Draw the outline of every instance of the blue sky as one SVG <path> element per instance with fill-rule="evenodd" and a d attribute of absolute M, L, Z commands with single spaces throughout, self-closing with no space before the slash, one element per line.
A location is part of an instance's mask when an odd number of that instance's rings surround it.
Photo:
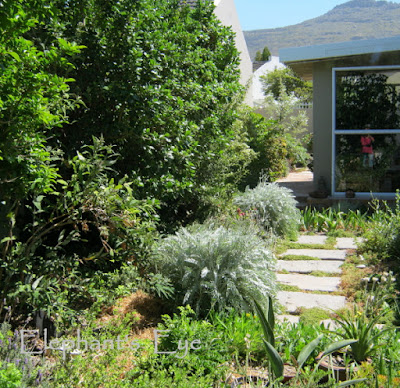
<path fill-rule="evenodd" d="M 301 22 L 321 15 L 329 11 L 337 5 L 347 2 L 348 0 L 258 0 L 235 0 L 236 9 L 241 23 L 242 30 L 248 30 L 274 28 L 296 24 Z M 392 0 L 396 3 L 400 3 L 400 0 Z"/>

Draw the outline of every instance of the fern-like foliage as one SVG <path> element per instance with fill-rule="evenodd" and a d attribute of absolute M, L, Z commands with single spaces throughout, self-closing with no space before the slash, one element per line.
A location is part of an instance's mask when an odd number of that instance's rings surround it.
<path fill-rule="evenodd" d="M 275 183 L 267 182 L 266 178 L 262 178 L 257 186 L 253 189 L 246 188 L 245 192 L 235 198 L 234 202 L 240 209 L 245 211 L 252 215 L 266 229 L 280 236 L 285 236 L 293 239 L 297 236 L 300 223 L 300 212 L 296 207 L 297 203 L 293 195 L 292 190 L 282 187 Z"/>
<path fill-rule="evenodd" d="M 210 222 L 181 229 L 175 234 L 164 239 L 158 244 L 156 253 L 158 266 L 162 273 L 171 279 L 177 292 L 177 297 L 176 301 L 178 305 L 190 304 L 199 316 L 203 316 L 213 309 L 219 311 L 232 307 L 238 310 L 249 310 L 249 301 L 254 299 L 263 305 L 268 300 L 268 296 L 275 294 L 276 282 L 274 271 L 275 258 L 266 240 L 259 237 L 257 225 L 247 220 L 243 220 L 227 227 Z"/>

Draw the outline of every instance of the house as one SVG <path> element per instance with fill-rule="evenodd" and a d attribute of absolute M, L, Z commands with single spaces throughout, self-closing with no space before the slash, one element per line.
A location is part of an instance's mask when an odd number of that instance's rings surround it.
<path fill-rule="evenodd" d="M 400 187 L 400 36 L 373 40 L 361 40 L 315 46 L 281 49 L 279 54 L 282 61 L 304 79 L 313 81 L 314 182 L 315 189 L 324 184 L 332 198 L 342 198 L 354 196 L 360 199 L 368 199 L 372 197 L 391 199 Z"/>
<path fill-rule="evenodd" d="M 253 99 L 254 105 L 262 105 L 265 101 L 265 95 L 263 91 L 263 86 L 261 80 L 261 76 L 265 75 L 269 72 L 273 71 L 277 69 L 282 69 L 286 67 L 283 63 L 280 62 L 279 57 L 275 56 L 271 56 L 270 61 L 257 62 L 261 64 L 258 68 L 254 70 L 253 76 L 253 80 L 252 84 L 253 88 L 252 93 L 253 91 Z"/>
<path fill-rule="evenodd" d="M 277 56 L 271 56 L 269 61 L 258 61 L 253 63 L 253 71 L 254 69 L 252 84 L 252 91 L 254 111 L 262 115 L 268 119 L 271 119 L 271 111 L 268 110 L 266 103 L 266 96 L 264 92 L 264 88 L 262 82 L 261 77 L 267 75 L 268 73 L 278 69 L 283 69 L 287 67 L 279 60 L 281 59 Z M 312 103 L 303 103 L 294 98 L 293 101 L 292 113 L 295 115 L 304 114 L 307 120 L 307 134 L 312 132 Z"/>
<path fill-rule="evenodd" d="M 214 2 L 215 8 L 214 13 L 225 27 L 226 26 L 231 27 L 235 34 L 236 47 L 240 53 L 240 83 L 247 88 L 247 91 L 244 103 L 250 106 L 253 106 L 252 90 L 252 63 L 240 24 L 235 5 L 234 0 L 209 0 Z M 193 7 L 197 4 L 198 0 L 182 0 L 181 3 Z"/>

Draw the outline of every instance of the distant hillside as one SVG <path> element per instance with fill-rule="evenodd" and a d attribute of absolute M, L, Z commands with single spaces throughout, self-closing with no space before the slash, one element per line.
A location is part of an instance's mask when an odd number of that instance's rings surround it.
<path fill-rule="evenodd" d="M 278 55 L 279 48 L 305 46 L 355 40 L 380 38 L 400 35 L 400 4 L 387 1 L 363 0 L 353 0 L 337 6 L 327 13 L 319 17 L 294 25 L 282 28 L 245 31 L 244 34 L 248 47 L 251 58 L 254 59 L 257 50 L 261 50 L 267 45 L 273 55 Z"/>

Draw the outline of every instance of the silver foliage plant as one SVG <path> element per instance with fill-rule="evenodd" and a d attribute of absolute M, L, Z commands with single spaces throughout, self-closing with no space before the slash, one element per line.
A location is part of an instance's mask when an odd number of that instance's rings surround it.
<path fill-rule="evenodd" d="M 276 260 L 266 239 L 259 236 L 258 227 L 252 222 L 248 220 L 239 220 L 234 224 L 223 226 L 209 222 L 202 225 L 193 225 L 186 228 L 182 228 L 174 235 L 168 236 L 159 243 L 156 249 L 157 260 L 160 271 L 171 279 L 177 292 L 177 303 L 182 305 L 189 304 L 196 312 L 198 316 L 204 316 L 212 309 L 219 311 L 232 307 L 238 310 L 249 310 L 249 302 L 254 299 L 263 304 L 267 302 L 269 296 L 273 296 L 276 291 L 276 280 L 274 271 Z"/>
<path fill-rule="evenodd" d="M 294 197 L 292 190 L 282 187 L 275 183 L 267 182 L 266 178 L 262 177 L 259 183 L 254 189 L 246 188 L 245 192 L 238 196 L 234 200 L 234 204 L 242 210 L 247 212 L 254 218 L 267 230 L 279 236 L 293 238 L 297 236 L 300 223 L 300 211 L 296 207 L 297 202 Z"/>

